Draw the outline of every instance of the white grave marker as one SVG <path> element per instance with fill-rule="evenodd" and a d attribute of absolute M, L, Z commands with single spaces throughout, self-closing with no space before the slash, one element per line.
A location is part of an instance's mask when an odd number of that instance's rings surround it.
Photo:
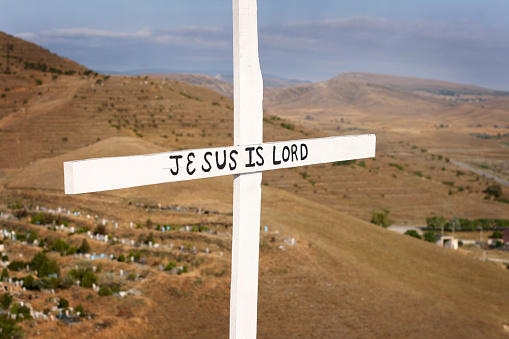
<path fill-rule="evenodd" d="M 211 177 L 234 174 L 232 261 L 230 316 L 230 338 L 256 338 L 258 275 L 262 171 L 371 157 L 375 156 L 376 135 L 347 136 L 266 143 L 262 143 L 263 123 L 263 84 L 258 55 L 257 0 L 233 0 L 234 90 L 234 146 L 191 150 L 144 155 L 64 162 L 65 194 L 76 194 Z"/>

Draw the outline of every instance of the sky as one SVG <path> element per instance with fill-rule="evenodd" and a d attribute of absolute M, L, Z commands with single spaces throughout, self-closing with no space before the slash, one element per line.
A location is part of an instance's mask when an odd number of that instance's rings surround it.
<path fill-rule="evenodd" d="M 365 72 L 443 80 L 509 91 L 509 1 L 505 0 L 305 0 L 258 0 L 259 50 L 262 73 L 284 78 L 314 81 L 323 81 L 345 72 Z M 57 54 L 74 60 L 96 71 L 125 72 L 135 70 L 142 71 L 192 72 L 210 74 L 233 72 L 232 41 L 232 0 L 161 0 L 0 0 L 0 31 L 34 42 Z"/>

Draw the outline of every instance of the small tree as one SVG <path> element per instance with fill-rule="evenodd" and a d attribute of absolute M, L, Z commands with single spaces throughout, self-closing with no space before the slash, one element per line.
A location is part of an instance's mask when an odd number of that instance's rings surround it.
<path fill-rule="evenodd" d="M 90 251 L 90 247 L 86 239 L 83 239 L 83 240 L 79 248 L 78 249 L 78 253 L 88 253 Z"/>
<path fill-rule="evenodd" d="M 81 281 L 81 285 L 86 288 L 90 288 L 95 284 L 97 283 L 97 276 L 92 272 L 87 272 L 83 277 Z"/>
<path fill-rule="evenodd" d="M 32 243 L 36 240 L 38 240 L 38 236 L 37 232 L 36 232 L 32 230 L 31 230 L 27 236 L 27 239 L 26 239 L 28 243 Z"/>
<path fill-rule="evenodd" d="M 121 254 L 118 258 L 118 261 L 121 262 L 125 262 L 126 260 L 125 256 L 123 255 L 125 254 Z"/>
<path fill-rule="evenodd" d="M 57 238 L 54 242 L 52 247 L 53 249 L 54 250 L 61 253 L 65 253 L 69 247 L 69 244 L 67 243 L 63 240 L 59 238 Z"/>
<path fill-rule="evenodd" d="M 59 305 L 57 305 L 61 308 L 67 308 L 69 307 L 69 303 L 66 299 L 61 297 L 59 300 Z"/>
<path fill-rule="evenodd" d="M 1 277 L 0 276 L 1 280 L 4 280 L 6 278 L 7 280 L 10 276 L 7 268 L 5 268 L 2 270 Z"/>
<path fill-rule="evenodd" d="M 426 221 L 427 227 L 436 230 L 441 229 L 442 227 L 446 225 L 447 221 L 445 217 L 441 216 L 432 216 L 434 217 L 430 217 L 426 218 Z"/>
<path fill-rule="evenodd" d="M 372 218 L 370 222 L 376 225 L 378 225 L 385 228 L 391 225 L 392 221 L 390 220 L 389 215 L 390 211 L 386 210 L 379 212 L 373 212 L 372 214 Z"/>
<path fill-rule="evenodd" d="M 38 272 L 38 276 L 41 277 L 46 277 L 51 274 L 55 274 L 59 275 L 60 271 L 60 268 L 58 264 L 55 260 L 49 260 L 43 264 Z"/>
<path fill-rule="evenodd" d="M 503 233 L 499 231 L 494 231 L 492 235 L 491 234 L 490 238 L 495 239 L 503 239 Z"/>
<path fill-rule="evenodd" d="M 33 276 L 31 275 L 29 275 L 24 278 L 23 279 L 23 286 L 27 289 L 32 289 L 36 288 L 36 285 L 34 284 L 35 280 Z"/>
<path fill-rule="evenodd" d="M 1 296 L 3 297 L 0 297 L 0 304 L 3 309 L 8 309 L 10 306 L 13 300 L 13 296 L 8 293 L 6 293 Z"/>

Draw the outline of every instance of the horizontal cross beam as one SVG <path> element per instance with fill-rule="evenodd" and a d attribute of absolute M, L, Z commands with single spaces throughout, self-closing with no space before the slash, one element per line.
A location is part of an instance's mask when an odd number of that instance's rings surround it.
<path fill-rule="evenodd" d="M 375 153 L 376 136 L 370 134 L 309 139 L 275 142 L 241 146 L 209 148 L 143 155 L 91 159 L 65 162 L 64 169 L 65 194 L 78 194 L 141 186 L 155 184 L 221 176 L 259 172 L 269 170 L 303 166 L 329 162 L 374 157 Z"/>

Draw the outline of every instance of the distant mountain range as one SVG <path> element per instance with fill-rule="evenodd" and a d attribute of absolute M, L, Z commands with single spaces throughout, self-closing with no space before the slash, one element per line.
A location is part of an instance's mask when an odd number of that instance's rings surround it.
<path fill-rule="evenodd" d="M 220 93 L 226 97 L 233 98 L 233 74 L 223 73 L 219 73 L 212 77 L 212 76 L 204 74 L 188 73 L 141 73 L 140 75 L 177 81 L 208 88 Z M 298 80 L 286 79 L 264 74 L 263 82 L 264 80 L 264 87 L 269 88 L 274 88 L 289 87 L 308 84 L 312 82 Z"/>

